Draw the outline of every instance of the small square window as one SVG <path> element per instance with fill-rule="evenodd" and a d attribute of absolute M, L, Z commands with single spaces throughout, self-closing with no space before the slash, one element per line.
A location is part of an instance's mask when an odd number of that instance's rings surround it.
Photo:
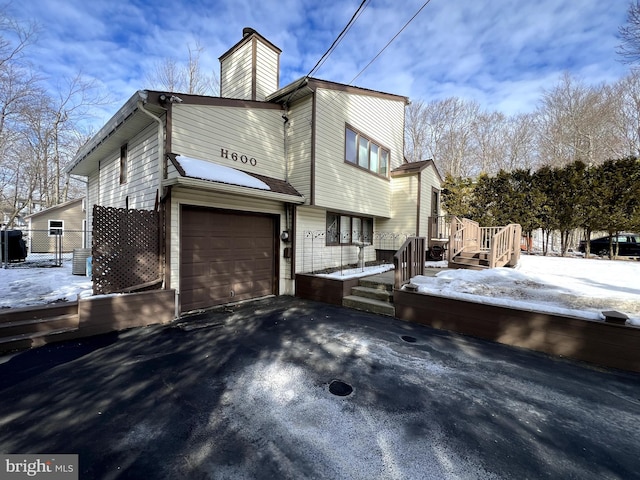
<path fill-rule="evenodd" d="M 64 221 L 60 220 L 49 220 L 48 223 L 48 235 L 51 236 L 59 236 L 63 235 L 64 225 Z"/>

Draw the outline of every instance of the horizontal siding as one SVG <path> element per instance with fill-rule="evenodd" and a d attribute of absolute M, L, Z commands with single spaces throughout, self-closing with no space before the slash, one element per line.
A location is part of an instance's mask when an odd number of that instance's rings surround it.
<path fill-rule="evenodd" d="M 93 205 L 99 205 L 100 177 L 100 170 L 96 170 L 88 176 L 88 182 L 86 206 L 87 211 L 86 212 L 87 223 L 86 227 L 88 231 L 86 238 L 86 246 L 92 246 L 92 239 Z"/>
<path fill-rule="evenodd" d="M 318 89 L 317 93 L 315 169 L 315 204 L 326 208 L 345 210 L 373 216 L 391 217 L 391 191 L 390 182 L 344 162 L 345 134 L 345 122 L 349 124 L 391 151 L 391 170 L 403 162 L 403 142 L 404 102 L 323 89 Z"/>
<path fill-rule="evenodd" d="M 432 214 L 432 187 L 440 191 L 441 186 L 440 181 L 433 167 L 429 166 L 421 172 L 421 181 L 422 187 L 420 221 L 420 228 L 419 232 L 421 236 L 428 236 L 429 219 Z"/>
<path fill-rule="evenodd" d="M 305 197 L 307 204 L 310 200 L 311 196 L 311 167 L 312 143 L 311 139 L 312 123 L 312 104 L 311 97 L 295 104 L 289 109 L 288 114 L 289 121 L 287 133 L 289 165 L 289 181 L 294 188 Z"/>
<path fill-rule="evenodd" d="M 252 58 L 252 47 L 251 42 L 247 42 L 221 63 L 221 97 L 251 100 L 251 80 Z"/>
<path fill-rule="evenodd" d="M 256 100 L 263 100 L 278 89 L 278 60 L 279 54 L 259 41 L 257 42 L 256 83 Z"/>
<path fill-rule="evenodd" d="M 270 109 L 192 105 L 173 105 L 172 152 L 178 154 L 210 161 L 237 169 L 281 179 L 285 179 L 285 168 L 282 111 Z M 244 164 L 231 158 L 232 152 L 256 159 L 256 165 Z M 220 153 L 228 150 L 228 158 L 224 158 Z"/>
<path fill-rule="evenodd" d="M 378 224 L 380 231 L 412 234 L 416 234 L 416 228 L 418 193 L 418 175 L 398 177 L 391 179 L 392 199 L 392 217 L 388 219 L 379 220 Z"/>
<path fill-rule="evenodd" d="M 158 179 L 158 158 L 157 126 L 152 124 L 128 142 L 129 175 L 128 180 L 125 184 L 120 184 L 120 153 L 119 149 L 113 152 L 100 162 L 100 172 L 98 204 L 109 207 L 125 208 L 127 196 L 129 200 L 129 208 L 142 209 L 154 209 Z"/>
<path fill-rule="evenodd" d="M 326 210 L 312 207 L 298 207 L 296 219 L 296 273 L 302 273 L 315 272 L 326 269 L 332 269 L 357 263 L 359 250 L 355 245 L 327 246 L 325 237 L 326 227 Z M 365 261 L 375 260 L 375 249 L 372 245 L 365 248 Z"/>

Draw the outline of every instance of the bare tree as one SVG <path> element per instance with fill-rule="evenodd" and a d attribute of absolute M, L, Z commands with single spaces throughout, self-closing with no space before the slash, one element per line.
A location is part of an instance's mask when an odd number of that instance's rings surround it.
<path fill-rule="evenodd" d="M 146 80 L 149 84 L 151 88 L 176 92 L 201 95 L 217 95 L 219 91 L 219 80 L 214 70 L 209 74 L 203 71 L 200 60 L 204 49 L 198 42 L 194 47 L 187 46 L 188 54 L 188 58 L 185 64 L 180 63 L 174 59 L 170 58 L 163 59 L 155 64 L 152 72 L 146 75 Z"/>
<path fill-rule="evenodd" d="M 425 160 L 426 138 L 428 134 L 426 106 L 422 101 L 416 101 L 407 106 L 405 112 L 405 146 L 406 150 L 405 154 L 409 162 Z"/>
<path fill-rule="evenodd" d="M 640 155 L 640 71 L 633 70 L 627 77 L 622 79 L 614 85 L 612 89 L 611 100 L 616 106 L 616 115 L 614 128 L 616 128 L 623 144 L 620 157 Z"/>
<path fill-rule="evenodd" d="M 507 155 L 507 144 L 506 140 L 507 122 L 505 115 L 499 112 L 482 112 L 477 115 L 472 123 L 473 138 L 475 146 L 473 158 L 473 162 L 479 170 L 479 173 L 495 174 L 501 169 L 505 162 Z"/>
<path fill-rule="evenodd" d="M 538 152 L 542 164 L 558 167 L 577 161 L 582 161 L 590 165 L 601 162 L 615 154 L 620 148 L 620 139 L 614 131 L 615 106 L 611 104 L 610 90 L 605 86 L 589 87 L 565 74 L 556 86 L 543 92 L 542 99 L 536 113 L 538 140 Z"/>
<path fill-rule="evenodd" d="M 623 62 L 629 64 L 637 64 L 640 60 L 640 0 L 637 0 L 630 3 L 627 13 L 627 20 L 626 25 L 619 28 L 619 33 L 623 42 L 618 46 L 617 53 L 621 57 Z"/>
<path fill-rule="evenodd" d="M 538 166 L 537 153 L 535 149 L 535 118 L 533 114 L 518 114 L 507 119 L 503 134 L 506 147 L 506 157 L 503 159 L 504 163 L 498 166 L 500 170 L 511 171 L 520 169 L 527 170 L 536 168 Z"/>

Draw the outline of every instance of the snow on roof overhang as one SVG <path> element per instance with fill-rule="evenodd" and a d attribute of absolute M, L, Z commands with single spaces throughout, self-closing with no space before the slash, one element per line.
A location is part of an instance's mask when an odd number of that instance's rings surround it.
<path fill-rule="evenodd" d="M 163 182 L 167 185 L 173 184 L 227 191 L 232 192 L 241 189 L 244 195 L 264 197 L 294 203 L 303 203 L 305 198 L 286 181 L 253 173 L 243 171 L 209 161 L 169 153 L 169 157 L 174 164 L 181 177 Z"/>

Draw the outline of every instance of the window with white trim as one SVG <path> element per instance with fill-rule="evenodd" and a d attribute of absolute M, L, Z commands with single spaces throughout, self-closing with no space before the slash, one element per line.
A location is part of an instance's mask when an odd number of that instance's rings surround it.
<path fill-rule="evenodd" d="M 388 176 L 389 169 L 390 151 L 373 140 L 348 125 L 345 128 L 345 162 L 367 170 L 373 173 L 384 177 Z"/>
<path fill-rule="evenodd" d="M 64 221 L 62 220 L 50 220 L 52 219 L 48 220 L 48 236 L 59 236 L 63 235 L 64 229 Z"/>

